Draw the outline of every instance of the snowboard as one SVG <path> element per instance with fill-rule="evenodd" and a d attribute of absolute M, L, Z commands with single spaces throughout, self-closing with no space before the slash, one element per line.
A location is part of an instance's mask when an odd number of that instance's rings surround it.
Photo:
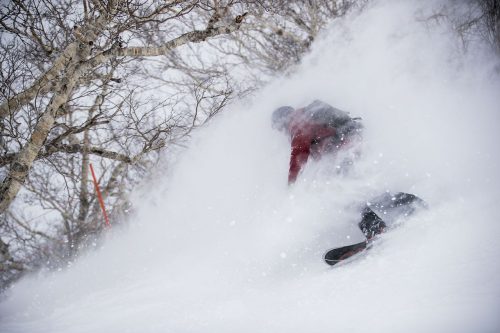
<path fill-rule="evenodd" d="M 363 252 L 372 246 L 374 238 L 384 232 L 387 228 L 391 228 L 395 226 L 397 222 L 413 214 L 420 209 L 428 207 L 425 201 L 415 195 L 407 193 L 399 192 L 394 195 L 386 191 L 385 193 L 367 202 L 361 210 L 361 221 L 357 224 L 366 237 L 365 241 L 355 244 L 331 249 L 326 252 L 323 259 L 328 264 L 332 266 L 342 262 L 351 261 L 359 256 L 358 253 Z"/>
<path fill-rule="evenodd" d="M 359 243 L 355 244 L 332 249 L 326 252 L 324 256 L 324 261 L 328 264 L 332 266 L 340 263 L 350 261 L 358 257 L 359 253 L 367 249 L 369 244 L 367 240 Z"/>

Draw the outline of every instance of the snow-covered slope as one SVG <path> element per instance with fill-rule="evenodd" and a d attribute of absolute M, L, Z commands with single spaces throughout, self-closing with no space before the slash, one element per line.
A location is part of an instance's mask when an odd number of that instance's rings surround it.
<path fill-rule="evenodd" d="M 252 101 L 242 101 L 197 134 L 189 148 L 167 174 L 150 183 L 151 191 L 137 195 L 138 215 L 126 230 L 114 230 L 102 248 L 85 256 L 64 271 L 27 278 L 13 287 L 0 304 L 0 332 L 419 332 L 500 332 L 500 260 L 500 225 L 496 211 L 499 200 L 500 82 L 487 48 L 474 44 L 465 55 L 458 38 L 443 21 L 422 20 L 443 8 L 440 1 L 376 1 L 362 13 L 337 22 L 316 42 L 313 50 L 293 77 L 276 81 Z M 349 177 L 332 177 L 328 161 L 310 164 L 292 189 L 286 186 L 289 145 L 286 137 L 270 128 L 269 120 L 272 110 L 283 103 L 301 107 L 316 97 L 363 118 L 366 129 L 363 158 Z M 412 192 L 426 199 L 432 208 L 386 234 L 364 258 L 348 265 L 331 268 L 321 261 L 325 249 L 348 241 L 336 232 L 357 218 L 348 205 L 386 190 Z"/>

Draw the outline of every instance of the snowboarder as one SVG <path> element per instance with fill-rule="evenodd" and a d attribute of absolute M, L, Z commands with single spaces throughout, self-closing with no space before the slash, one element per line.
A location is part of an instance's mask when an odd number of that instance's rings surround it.
<path fill-rule="evenodd" d="M 295 109 L 290 106 L 284 106 L 275 110 L 272 115 L 272 127 L 290 135 L 291 141 L 291 153 L 288 178 L 288 183 L 293 184 L 310 157 L 317 160 L 326 154 L 335 154 L 353 147 L 358 147 L 361 140 L 361 134 L 363 127 L 359 122 L 360 118 L 351 118 L 348 113 L 335 108 L 318 100 L 303 108 Z M 389 226 L 385 223 L 394 224 L 396 220 L 409 216 L 418 208 L 427 206 L 423 200 L 414 195 L 400 192 L 393 195 L 387 192 L 363 205 L 361 209 L 361 219 L 358 225 L 366 239 L 359 243 L 332 249 L 326 253 L 324 259 L 328 264 L 333 265 L 351 257 L 362 250 L 366 249 L 375 236 L 383 232 Z M 351 158 L 341 162 L 340 170 L 345 171 L 353 162 Z M 359 156 L 359 150 L 354 154 Z"/>
<path fill-rule="evenodd" d="M 335 154 L 340 150 L 346 149 L 355 145 L 360 141 L 362 126 L 359 122 L 360 118 L 351 118 L 348 113 L 335 108 L 324 102 L 316 100 L 304 108 L 296 109 L 289 106 L 284 106 L 275 110 L 272 115 L 272 122 L 273 128 L 288 133 L 291 139 L 291 155 L 289 168 L 288 183 L 291 184 L 295 182 L 300 172 L 310 157 L 317 160 L 326 154 Z M 342 162 L 344 170 L 347 165 L 352 164 L 352 161 L 347 160 Z"/>

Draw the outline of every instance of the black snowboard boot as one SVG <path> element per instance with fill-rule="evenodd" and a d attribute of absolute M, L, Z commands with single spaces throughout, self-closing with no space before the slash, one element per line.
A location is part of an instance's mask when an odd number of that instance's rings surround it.
<path fill-rule="evenodd" d="M 385 230 L 386 226 L 385 222 L 368 206 L 363 209 L 361 222 L 358 224 L 360 228 L 364 234 L 367 240 L 371 240 L 375 236 L 382 233 Z"/>

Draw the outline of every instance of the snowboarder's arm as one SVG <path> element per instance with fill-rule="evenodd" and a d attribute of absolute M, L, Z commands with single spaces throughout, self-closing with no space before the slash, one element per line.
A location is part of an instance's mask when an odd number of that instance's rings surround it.
<path fill-rule="evenodd" d="M 289 175 L 288 179 L 288 183 L 291 184 L 295 182 L 299 173 L 307 161 L 310 153 L 311 139 L 309 136 L 300 133 L 293 136 L 291 144 L 292 148 L 290 162 Z"/>

